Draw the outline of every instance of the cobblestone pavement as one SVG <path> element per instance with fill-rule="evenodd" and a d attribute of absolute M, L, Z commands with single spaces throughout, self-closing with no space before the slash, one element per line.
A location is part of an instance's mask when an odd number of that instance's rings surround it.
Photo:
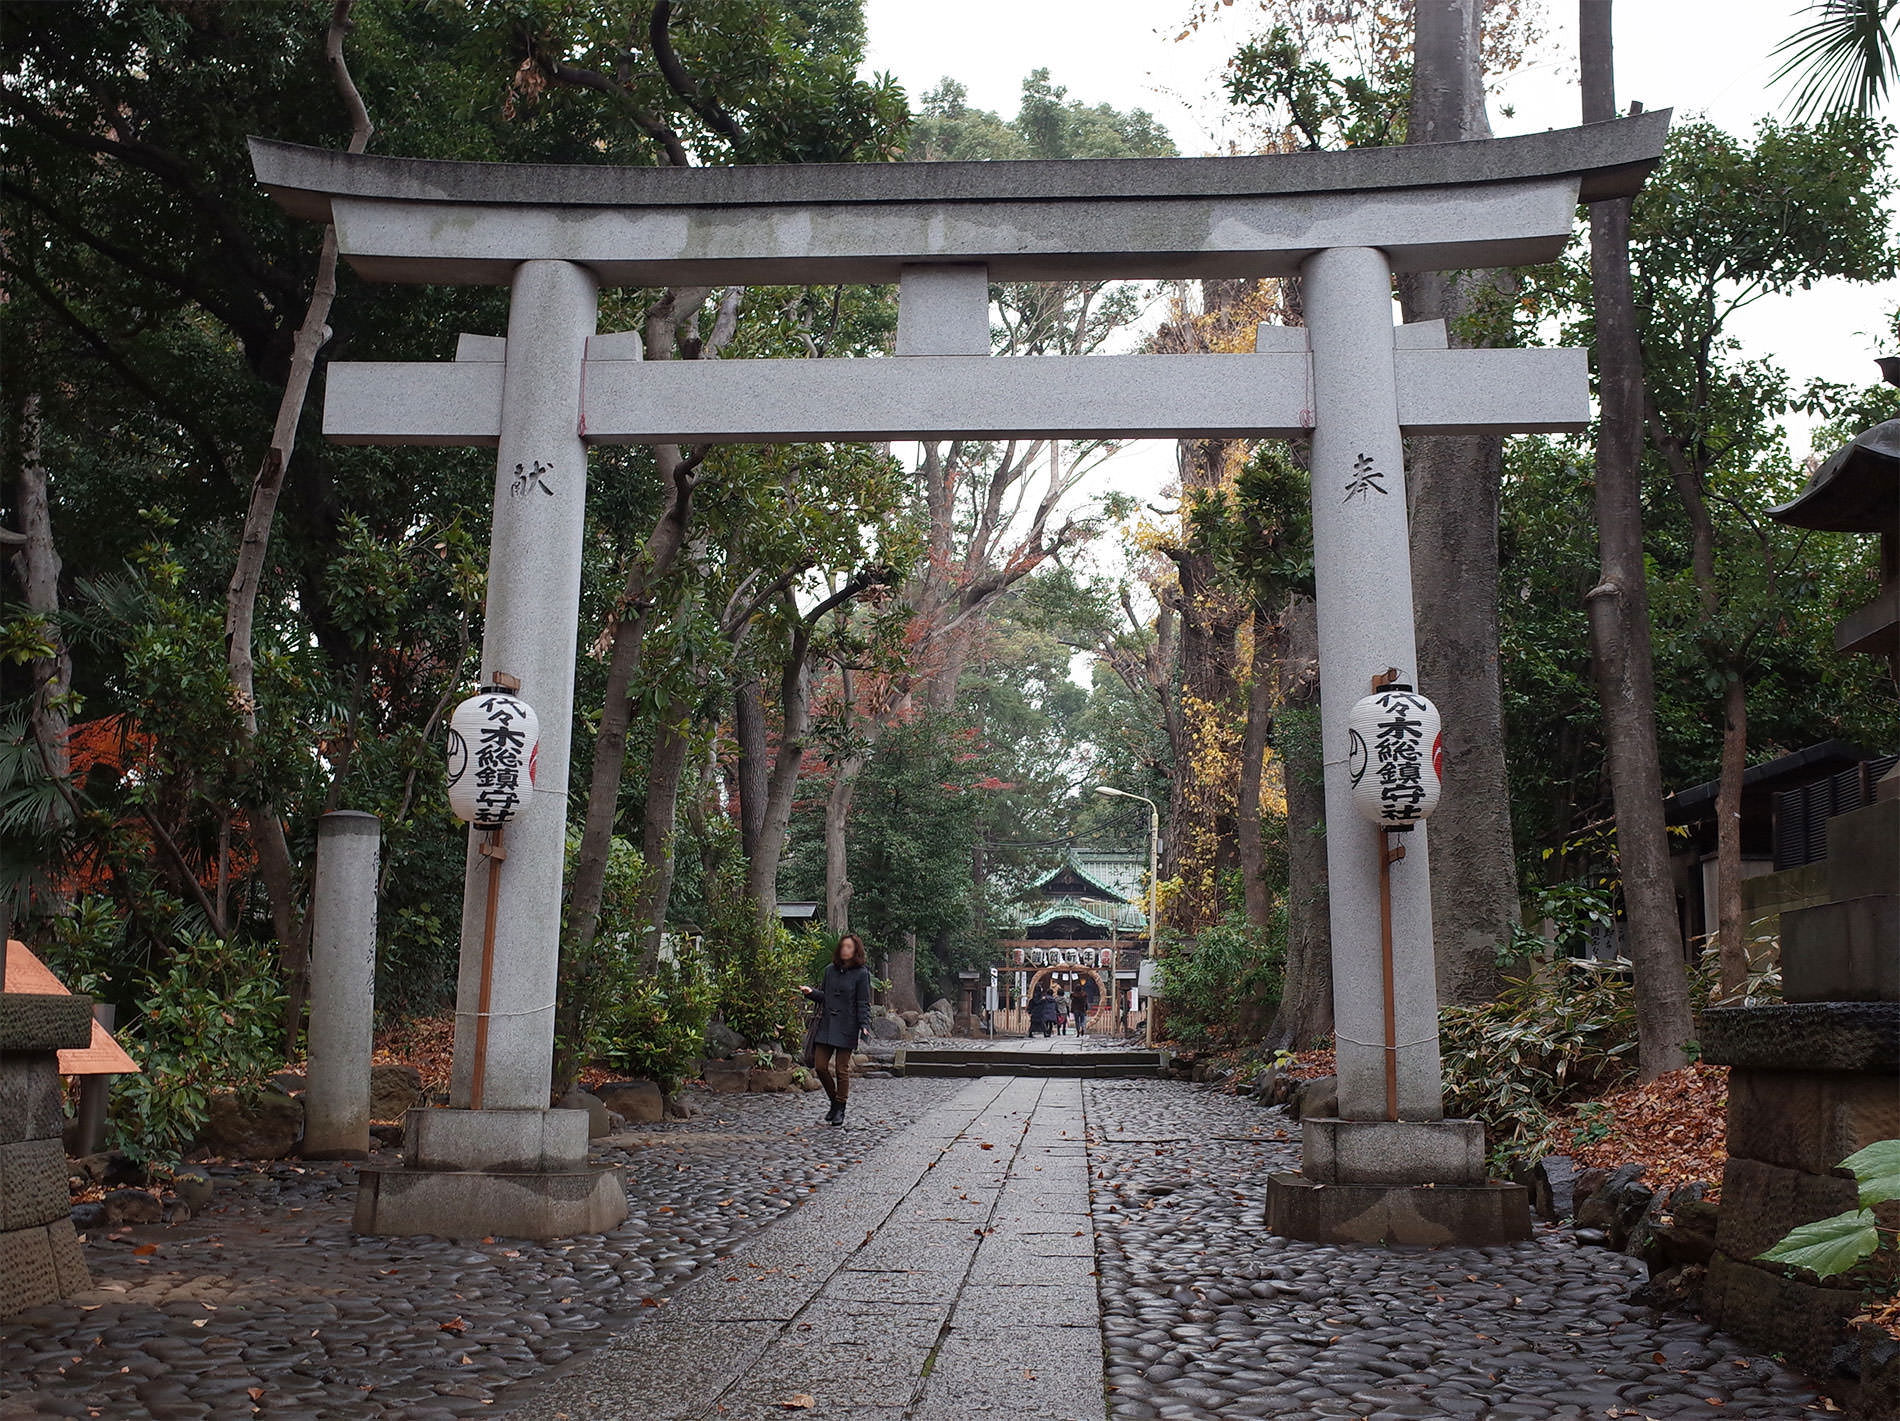
<path fill-rule="evenodd" d="M 1540 1227 L 1529 1243 L 1482 1249 L 1410 1250 L 1347 1249 L 1282 1240 L 1263 1231 L 1266 1174 L 1297 1168 L 1297 1132 L 1280 1115 L 1207 1089 L 1173 1082 L 1085 1081 L 1106 1372 L 1112 1421 L 1272 1417 L 1277 1421 L 1421 1421 L 1543 1421 L 1547 1418 L 1752 1418 L 1786 1421 L 1825 1410 L 1806 1380 L 1688 1317 L 1655 1312 L 1623 1301 L 1644 1271 L 1635 1260 L 1571 1243 L 1565 1231 Z"/>
<path fill-rule="evenodd" d="M 936 1080 L 871 1079 L 852 1092 L 852 1124 L 841 1132 L 822 1127 L 822 1096 L 699 1096 L 699 1119 L 631 1129 L 595 1158 L 628 1166 L 631 1218 L 612 1233 L 549 1243 L 357 1237 L 350 1232 L 353 1169 L 284 1163 L 219 1173 L 216 1201 L 195 1220 L 94 1234 L 86 1250 L 95 1290 L 71 1302 L 37 1308 L 0 1323 L 0 1421 L 73 1416 L 135 1421 L 141 1418 L 399 1418 L 415 1421 L 503 1412 L 503 1389 L 597 1343 L 924 1113 L 963 1084 Z"/>

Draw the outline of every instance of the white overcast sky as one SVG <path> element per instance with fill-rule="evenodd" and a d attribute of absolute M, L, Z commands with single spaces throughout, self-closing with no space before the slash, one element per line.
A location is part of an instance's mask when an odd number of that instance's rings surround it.
<path fill-rule="evenodd" d="M 865 0 L 869 37 L 868 69 L 891 72 L 916 98 L 947 74 L 965 84 L 974 105 L 1013 116 L 1024 75 L 1040 66 L 1076 100 L 1147 110 L 1167 127 L 1184 155 L 1217 151 L 1225 140 L 1221 67 L 1254 26 L 1261 11 L 1247 0 L 1236 0 L 1219 21 L 1176 44 L 1189 6 L 1179 0 Z M 1773 48 L 1800 25 L 1801 4 L 1738 0 L 1625 0 L 1614 9 L 1618 108 L 1639 99 L 1648 110 L 1673 106 L 1678 117 L 1704 117 L 1742 134 L 1786 103 L 1786 89 L 1769 89 Z M 1738 318 L 1735 330 L 1753 353 L 1773 355 L 1798 383 L 1813 376 L 1860 383 L 1877 378 L 1872 362 L 1884 314 L 1900 303 L 1900 282 L 1870 290 L 1838 284 L 1762 301 Z M 1500 136 L 1575 125 L 1579 120 L 1574 0 L 1552 0 L 1544 6 L 1549 37 L 1491 107 L 1493 127 Z M 1116 480 L 1158 489 L 1173 466 L 1172 445 L 1149 445 L 1119 457 Z"/>

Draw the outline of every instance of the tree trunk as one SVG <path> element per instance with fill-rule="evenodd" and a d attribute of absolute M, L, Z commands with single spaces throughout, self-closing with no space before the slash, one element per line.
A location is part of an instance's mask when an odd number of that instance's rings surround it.
<path fill-rule="evenodd" d="M 250 754 L 258 732 L 254 675 L 254 612 L 267 558 L 276 507 L 295 446 L 297 432 L 318 352 L 330 334 L 326 319 L 336 291 L 337 238 L 333 225 L 325 229 L 312 296 L 294 342 L 287 381 L 279 405 L 271 441 L 254 479 L 233 574 L 227 593 L 226 642 L 228 669 L 241 720 L 244 753 Z M 294 873 L 284 827 L 274 804 L 267 797 L 249 806 L 259 874 L 265 885 L 279 948 L 286 995 L 283 1025 L 285 1051 L 294 1053 L 307 991 L 306 953 L 294 902 Z M 342 49 L 354 0 L 335 0 L 325 43 L 325 57 L 352 120 L 347 152 L 362 153 L 374 129 L 348 71 Z"/>
<path fill-rule="evenodd" d="M 1738 1003 L 1744 992 L 1749 966 L 1742 894 L 1741 818 L 1743 782 L 1747 757 L 1747 720 L 1746 681 L 1738 668 L 1731 668 L 1723 691 L 1723 739 L 1716 808 L 1718 839 L 1717 882 L 1717 927 L 1719 943 L 1720 1000 Z"/>
<path fill-rule="evenodd" d="M 823 618 L 848 603 L 883 577 L 882 572 L 859 571 L 804 615 L 796 618 L 781 669 L 781 734 L 768 785 L 755 854 L 747 862 L 746 887 L 763 925 L 776 921 L 777 874 L 805 754 L 811 718 L 811 680 L 809 666 L 812 638 Z"/>
<path fill-rule="evenodd" d="M 921 1011 L 922 1007 L 918 997 L 916 983 L 916 938 L 914 933 L 906 932 L 903 947 L 889 949 L 886 954 L 884 975 L 891 983 L 885 997 L 885 1005 L 891 1012 Z"/>
<path fill-rule="evenodd" d="M 1282 1002 L 1265 1042 L 1270 1049 L 1302 1049 L 1333 1031 L 1329 903 L 1327 885 L 1323 771 L 1318 724 L 1319 684 L 1316 613 L 1312 599 L 1295 595 L 1282 616 L 1286 646 L 1279 669 L 1280 727 L 1299 726 L 1298 735 L 1282 735 L 1279 742 L 1286 783 L 1289 881 L 1287 957 Z"/>
<path fill-rule="evenodd" d="M 1247 920 L 1256 928 L 1265 929 L 1271 924 L 1272 896 L 1265 874 L 1265 849 L 1261 821 L 1261 795 L 1265 755 L 1273 723 L 1273 699 L 1281 632 L 1257 607 L 1253 613 L 1252 654 L 1249 674 L 1246 728 L 1242 742 L 1237 811 L 1237 848 Z"/>
<path fill-rule="evenodd" d="M 1438 995 L 1443 1004 L 1473 1004 L 1493 998 L 1500 984 L 1496 951 L 1509 943 L 1519 915 L 1505 758 L 1498 620 L 1498 536 L 1502 443 L 1498 437 L 1444 436 L 1408 440 L 1407 479 L 1420 690 L 1435 701 L 1443 715 L 1446 795 L 1431 823 L 1433 938 Z M 1409 143 L 1457 142 L 1491 137 L 1483 96 L 1479 0 L 1418 0 Z M 1415 273 L 1398 283 L 1407 321 L 1444 320 L 1454 346 L 1470 343 L 1462 330 L 1479 300 L 1509 286 L 1501 272 Z"/>
<path fill-rule="evenodd" d="M 1244 700 L 1238 674 L 1238 634 L 1245 610 L 1218 572 L 1212 551 L 1196 539 L 1169 553 L 1178 577 L 1176 608 L 1179 617 L 1180 685 L 1175 715 L 1167 720 L 1174 766 L 1170 787 L 1167 840 L 1171 846 L 1172 869 L 1166 876 L 1181 880 L 1170 916 L 1170 926 L 1190 932 L 1220 920 L 1222 875 L 1239 867 L 1235 725 L 1244 723 Z M 1227 466 L 1237 453 L 1234 440 L 1180 440 L 1178 450 L 1183 499 L 1219 492 L 1226 482 Z M 1205 299 L 1211 307 L 1223 294 L 1211 289 Z"/>
<path fill-rule="evenodd" d="M 809 725 L 810 683 L 807 665 L 808 641 L 801 627 L 781 680 L 781 733 L 769 783 L 766 805 L 755 854 L 747 860 L 746 892 L 754 905 L 761 925 L 777 921 L 777 875 L 803 759 Z"/>
<path fill-rule="evenodd" d="M 646 956 L 656 955 L 659 935 L 664 929 L 675 865 L 675 833 L 679 789 L 692 739 L 689 702 L 677 695 L 670 700 L 656 736 L 648 774 L 642 826 L 642 850 L 645 872 L 636 918 L 646 933 Z"/>
<path fill-rule="evenodd" d="M 19 460 L 17 476 L 18 550 L 13 557 L 26 609 L 44 619 L 52 654 L 32 662 L 32 698 L 29 710 L 30 729 L 47 776 L 63 783 L 70 775 L 69 716 L 66 699 L 71 686 L 72 668 L 70 653 L 58 624 L 60 563 L 51 521 L 47 470 L 42 455 L 40 396 L 36 391 L 21 398 L 19 409 Z"/>
<path fill-rule="evenodd" d="M 1644 411 L 1642 369 L 1631 284 L 1628 245 L 1630 202 L 1625 199 L 1591 204 L 1591 261 L 1600 404 L 1594 487 L 1603 579 L 1586 597 L 1614 802 L 1629 954 L 1634 968 L 1640 1074 L 1648 1080 L 1687 1063 L 1684 1045 L 1694 1032 L 1666 842 L 1654 704 L 1639 468 Z M 1610 0 L 1580 0 L 1580 48 L 1584 121 L 1607 122 L 1615 115 Z"/>
<path fill-rule="evenodd" d="M 848 823 L 857 780 L 867 762 L 863 754 L 850 754 L 836 765 L 832 785 L 827 798 L 824 823 L 826 876 L 825 881 L 826 925 L 833 934 L 841 935 L 849 930 L 849 907 L 853 891 L 848 871 Z"/>
<path fill-rule="evenodd" d="M 765 715 L 761 687 L 756 677 L 748 677 L 735 689 L 734 728 L 737 750 L 735 778 L 738 798 L 741 851 L 749 862 L 757 853 L 768 802 L 768 752 Z"/>

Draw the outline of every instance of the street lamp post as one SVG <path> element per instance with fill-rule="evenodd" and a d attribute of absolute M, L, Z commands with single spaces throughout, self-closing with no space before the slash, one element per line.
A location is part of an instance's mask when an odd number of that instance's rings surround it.
<path fill-rule="evenodd" d="M 1094 792 L 1102 795 L 1133 799 L 1146 804 L 1150 812 L 1150 862 L 1147 958 L 1151 965 L 1151 974 L 1159 969 L 1153 965 L 1157 962 L 1158 887 L 1159 812 L 1155 802 L 1145 797 L 1105 785 L 1097 785 Z M 1154 1009 L 1151 1001 L 1144 1004 L 1144 1044 L 1153 1046 Z M 1150 996 L 1154 996 L 1150 982 Z"/>

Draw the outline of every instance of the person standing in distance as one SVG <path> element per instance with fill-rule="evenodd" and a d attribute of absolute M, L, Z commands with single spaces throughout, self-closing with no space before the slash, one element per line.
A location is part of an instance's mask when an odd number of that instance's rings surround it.
<path fill-rule="evenodd" d="M 851 1059 L 862 1033 L 870 1028 L 871 974 L 862 937 L 848 932 L 840 938 L 819 988 L 801 987 L 802 993 L 818 1002 L 822 1011 L 813 1038 L 813 1068 L 831 1103 L 825 1122 L 835 1126 L 843 1125 L 849 1092 Z"/>
<path fill-rule="evenodd" d="M 1076 1027 L 1076 1036 L 1086 1036 L 1086 1026 L 1089 1013 L 1089 1002 L 1084 984 L 1079 977 L 1071 992 L 1069 1004 L 1070 1015 Z"/>

